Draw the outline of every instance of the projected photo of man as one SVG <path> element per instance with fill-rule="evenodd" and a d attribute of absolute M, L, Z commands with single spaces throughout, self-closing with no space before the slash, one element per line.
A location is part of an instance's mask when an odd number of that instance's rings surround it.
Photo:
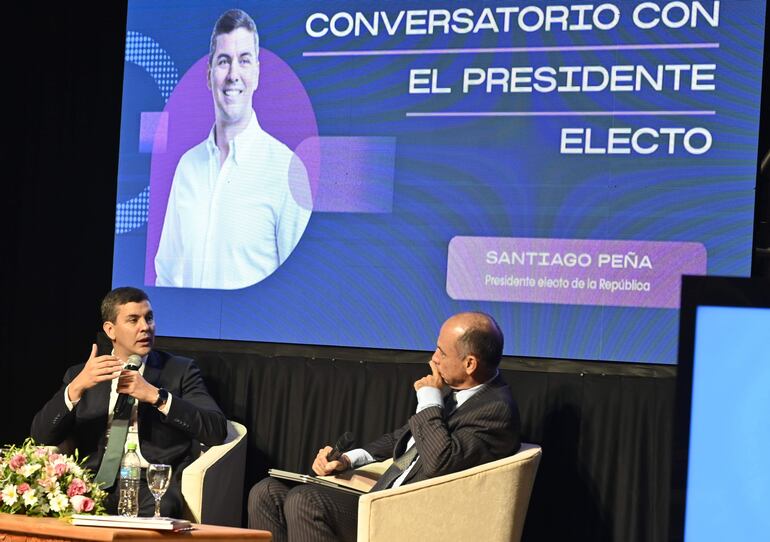
<path fill-rule="evenodd" d="M 285 145 L 262 129 L 252 105 L 252 97 L 259 84 L 259 36 L 253 19 L 241 9 L 231 9 L 219 16 L 212 33 L 207 73 L 207 84 L 213 98 L 215 122 L 207 138 L 184 154 L 176 167 L 155 262 L 156 286 L 219 289 L 238 289 L 258 283 L 274 272 L 289 256 L 300 240 L 312 212 L 297 203 L 297 191 L 309 191 L 306 171 L 298 157 Z M 307 192 L 299 198 L 307 202 Z"/>

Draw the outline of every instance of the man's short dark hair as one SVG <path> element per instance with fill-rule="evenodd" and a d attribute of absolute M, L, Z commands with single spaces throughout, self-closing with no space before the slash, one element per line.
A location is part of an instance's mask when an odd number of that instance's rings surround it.
<path fill-rule="evenodd" d="M 120 306 L 133 302 L 138 303 L 145 301 L 149 301 L 149 297 L 143 290 L 133 287 L 120 287 L 114 289 L 107 294 L 102 301 L 101 306 L 101 317 L 103 322 L 115 322 Z"/>
<path fill-rule="evenodd" d="M 255 51 L 258 57 L 259 51 L 259 38 L 257 28 L 253 19 L 244 11 L 240 9 L 230 9 L 221 15 L 215 24 L 212 32 L 210 44 L 210 51 L 208 63 L 212 67 L 213 56 L 216 48 L 216 37 L 223 34 L 228 34 L 239 28 L 243 28 L 253 33 L 255 46 Z"/>
<path fill-rule="evenodd" d="M 475 312 L 469 314 L 471 322 L 466 330 L 457 340 L 457 348 L 462 357 L 472 354 L 483 363 L 486 368 L 493 369 L 498 367 L 502 356 L 504 341 L 503 334 L 494 318 L 485 313 Z"/>

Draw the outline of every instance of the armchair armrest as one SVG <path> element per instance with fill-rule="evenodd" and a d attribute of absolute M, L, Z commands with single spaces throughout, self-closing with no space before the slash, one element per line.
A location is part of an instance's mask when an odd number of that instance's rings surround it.
<path fill-rule="evenodd" d="M 518 453 L 509 457 L 462 471 L 399 487 L 363 495 L 359 500 L 358 517 L 358 541 L 415 540 L 422 542 L 443 542 L 450 540 L 516 541 L 520 539 L 537 468 L 541 454 L 541 447 L 525 443 Z M 456 513 L 447 513 L 447 502 Z M 462 514 L 461 521 L 456 514 Z"/>
<path fill-rule="evenodd" d="M 210 447 L 182 471 L 181 488 L 185 506 L 184 517 L 197 523 L 203 523 L 241 527 L 243 488 L 246 454 L 246 428 L 238 422 L 228 421 L 228 432 L 224 444 Z"/>

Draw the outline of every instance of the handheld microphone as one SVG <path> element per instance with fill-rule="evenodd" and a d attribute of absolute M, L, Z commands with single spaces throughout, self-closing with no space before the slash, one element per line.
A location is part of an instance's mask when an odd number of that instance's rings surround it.
<path fill-rule="evenodd" d="M 126 365 L 124 366 L 124 370 L 137 370 L 141 367 L 142 361 L 141 356 L 135 354 L 131 354 L 128 358 Z"/>
<path fill-rule="evenodd" d="M 113 413 L 115 417 L 120 416 L 126 418 L 130 415 L 130 412 L 125 412 L 129 405 L 131 396 L 119 392 Z M 142 362 L 141 355 L 133 354 L 129 356 L 127 361 L 122 370 L 139 370 Z"/>
<path fill-rule="evenodd" d="M 346 432 L 340 436 L 334 445 L 332 449 L 326 456 L 327 461 L 334 461 L 338 460 L 344 452 L 350 450 L 355 441 L 355 436 L 350 432 Z"/>

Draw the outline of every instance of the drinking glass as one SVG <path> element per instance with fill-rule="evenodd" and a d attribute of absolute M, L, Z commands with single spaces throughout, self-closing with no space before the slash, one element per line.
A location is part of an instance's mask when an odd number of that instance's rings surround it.
<path fill-rule="evenodd" d="M 155 500 L 155 507 L 154 518 L 160 517 L 160 502 L 168 487 L 171 479 L 172 467 L 167 464 L 149 464 L 147 471 L 147 481 L 149 489 Z"/>

